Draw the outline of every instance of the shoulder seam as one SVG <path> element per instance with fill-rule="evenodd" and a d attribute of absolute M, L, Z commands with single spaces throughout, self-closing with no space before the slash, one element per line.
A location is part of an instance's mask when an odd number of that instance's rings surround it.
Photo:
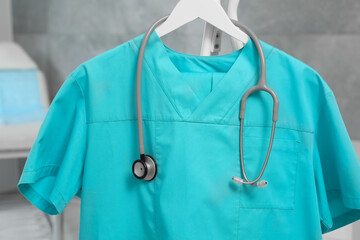
<path fill-rule="evenodd" d="M 76 76 L 77 77 L 79 73 L 78 71 L 73 78 L 74 80 L 74 81 L 80 90 L 82 97 L 83 97 L 84 105 L 85 122 L 86 125 L 88 122 L 87 118 L 86 103 L 85 94 L 83 89 L 77 80 Z M 87 76 L 87 72 L 84 66 L 82 65 L 81 66 L 82 69 L 83 67 L 84 75 Z"/>
<path fill-rule="evenodd" d="M 326 88 L 325 86 L 324 91 L 324 97 L 321 102 L 319 112 L 316 123 L 314 131 L 314 136 L 317 137 L 320 121 L 320 117 L 322 116 L 324 111 L 325 111 L 325 106 L 324 106 L 327 101 L 328 101 L 328 97 L 335 97 L 335 96 L 331 88 L 330 87 Z M 314 71 L 314 77 L 316 77 L 316 73 Z M 328 84 L 325 81 L 326 85 Z M 320 76 L 319 74 L 318 76 Z"/>

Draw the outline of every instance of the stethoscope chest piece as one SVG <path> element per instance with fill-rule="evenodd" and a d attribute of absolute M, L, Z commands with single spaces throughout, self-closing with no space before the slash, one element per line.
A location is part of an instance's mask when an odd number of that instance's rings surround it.
<path fill-rule="evenodd" d="M 136 178 L 145 180 L 146 181 L 150 181 L 154 179 L 156 175 L 157 171 L 157 166 L 155 161 L 151 156 L 147 155 L 141 155 L 140 159 L 137 160 L 133 163 L 132 168 L 133 173 Z"/>

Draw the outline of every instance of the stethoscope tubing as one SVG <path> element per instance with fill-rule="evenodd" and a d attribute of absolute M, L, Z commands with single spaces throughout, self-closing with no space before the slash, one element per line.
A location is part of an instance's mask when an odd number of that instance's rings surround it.
<path fill-rule="evenodd" d="M 237 20 L 232 20 L 233 23 L 248 35 L 255 45 L 259 55 L 261 68 L 258 84 L 246 91 L 241 100 L 240 107 L 240 159 L 243 176 L 245 180 L 240 179 L 241 181 L 232 178 L 235 182 L 247 185 L 255 185 L 259 181 L 263 174 L 267 165 L 270 155 L 273 143 L 276 123 L 278 119 L 279 100 L 275 92 L 267 86 L 266 77 L 266 63 L 263 50 L 259 40 L 254 32 L 246 26 L 241 24 Z M 271 135 L 267 154 L 261 170 L 257 178 L 251 181 L 248 178 L 246 174 L 243 153 L 243 128 L 245 116 L 246 103 L 248 96 L 257 91 L 264 91 L 270 94 L 273 100 L 273 110 Z M 146 46 L 153 31 L 169 17 L 165 16 L 154 23 L 145 34 L 141 44 L 138 56 L 136 75 L 136 102 L 137 114 L 138 136 L 140 158 L 145 159 L 145 153 L 143 131 L 143 123 L 141 99 L 141 82 L 143 62 Z"/>
<path fill-rule="evenodd" d="M 138 56 L 137 68 L 136 73 L 136 100 L 137 118 L 138 132 L 139 150 L 140 156 L 144 156 L 145 154 L 144 142 L 143 131 L 143 119 L 142 115 L 141 94 L 141 82 L 142 70 L 144 55 L 147 43 L 150 37 L 152 32 L 168 18 L 168 16 L 166 16 L 158 20 L 149 28 L 147 32 L 146 32 L 141 44 Z"/>
<path fill-rule="evenodd" d="M 233 23 L 247 34 L 248 34 L 254 43 L 257 49 L 259 55 L 261 67 L 260 77 L 257 85 L 251 88 L 245 92 L 241 100 L 240 109 L 240 160 L 241 164 L 242 174 L 245 180 L 241 184 L 249 185 L 253 185 L 259 181 L 263 175 L 267 165 L 270 155 L 272 148 L 274 138 L 275 130 L 275 126 L 278 119 L 279 100 L 275 92 L 267 86 L 266 75 L 266 62 L 264 53 L 262 47 L 258 38 L 252 30 L 246 26 L 239 23 L 238 21 L 232 20 Z M 270 140 L 266 156 L 261 170 L 258 176 L 254 180 L 250 181 L 247 176 L 246 173 L 243 154 L 243 129 L 245 116 L 246 102 L 249 96 L 253 93 L 258 91 L 264 91 L 270 94 L 273 100 L 273 109 L 272 124 Z"/>

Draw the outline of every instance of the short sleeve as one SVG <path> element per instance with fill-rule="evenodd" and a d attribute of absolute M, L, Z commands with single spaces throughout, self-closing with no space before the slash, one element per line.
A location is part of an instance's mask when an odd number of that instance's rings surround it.
<path fill-rule="evenodd" d="M 83 92 L 77 80 L 82 77 L 82 71 L 77 68 L 65 81 L 56 95 L 51 104 L 28 156 L 21 176 L 17 186 L 22 195 L 39 209 L 46 213 L 51 215 L 60 214 L 75 195 L 80 196 L 82 181 L 82 175 L 87 143 L 87 130 L 85 104 Z"/>
<path fill-rule="evenodd" d="M 322 104 L 318 113 L 317 129 L 315 129 L 315 157 L 314 166 L 319 208 L 323 233 L 329 232 L 360 219 L 360 164 L 342 118 L 333 92 L 331 90 L 326 93 Z"/>

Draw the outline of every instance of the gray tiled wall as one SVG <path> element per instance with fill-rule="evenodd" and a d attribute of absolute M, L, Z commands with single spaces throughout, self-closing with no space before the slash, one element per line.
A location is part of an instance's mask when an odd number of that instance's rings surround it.
<path fill-rule="evenodd" d="M 360 0 L 286 0 L 252 0 L 241 2 L 239 13 L 240 20 L 249 26 L 259 35 L 261 39 L 287 52 L 311 66 L 320 73 L 334 91 L 350 135 L 353 139 L 360 139 Z M 169 13 L 175 5 L 177 0 L 67 0 L 13 0 L 13 8 L 15 40 L 22 45 L 37 62 L 48 78 L 50 95 L 52 99 L 66 77 L 80 63 L 100 53 L 116 46 L 144 32 L 152 22 Z M 164 41 L 170 47 L 176 50 L 195 54 L 199 53 L 203 26 L 202 21 L 197 21 L 165 37 Z M 226 40 L 223 44 L 230 44 Z"/>

